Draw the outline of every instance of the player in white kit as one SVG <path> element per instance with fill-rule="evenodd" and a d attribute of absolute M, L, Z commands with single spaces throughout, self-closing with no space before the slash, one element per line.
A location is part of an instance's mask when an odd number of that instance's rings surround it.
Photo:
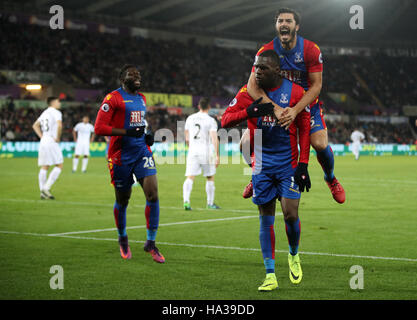
<path fill-rule="evenodd" d="M 48 108 L 44 110 L 40 116 L 35 122 L 32 127 L 40 139 L 38 158 L 38 164 L 41 168 L 38 176 L 40 193 L 41 199 L 54 199 L 54 197 L 49 190 L 58 178 L 63 168 L 63 155 L 59 143 L 62 131 L 62 114 L 59 110 L 61 105 L 60 100 L 56 97 L 48 97 L 47 101 L 48 105 Z M 47 172 L 50 166 L 54 166 L 54 167 L 47 178 Z"/>
<path fill-rule="evenodd" d="M 82 163 L 82 167 L 81 169 L 84 174 L 87 168 L 88 162 L 88 158 L 90 154 L 90 143 L 94 141 L 94 129 L 93 125 L 89 123 L 89 116 L 84 116 L 81 123 L 80 121 L 73 129 L 73 138 L 76 143 L 75 148 L 75 155 L 73 159 L 73 166 L 72 171 L 73 173 L 77 171 L 78 164 L 80 156 L 83 156 Z"/>
<path fill-rule="evenodd" d="M 352 152 L 354 155 L 356 160 L 360 159 L 359 158 L 360 151 L 361 147 L 361 142 L 365 139 L 365 135 L 357 129 L 356 129 L 352 132 L 351 136 L 352 144 Z"/>
<path fill-rule="evenodd" d="M 189 147 L 186 164 L 186 179 L 183 185 L 184 210 L 191 210 L 190 201 L 190 196 L 192 189 L 195 176 L 200 175 L 202 171 L 207 180 L 206 182 L 207 204 L 207 209 L 221 209 L 214 202 L 215 187 L 214 182 L 214 177 L 216 169 L 219 164 L 219 145 L 217 135 L 217 124 L 214 118 L 210 117 L 208 113 L 210 107 L 208 98 L 202 98 L 199 103 L 199 107 L 200 111 L 189 116 L 186 121 L 185 126 L 185 136 L 186 142 Z"/>

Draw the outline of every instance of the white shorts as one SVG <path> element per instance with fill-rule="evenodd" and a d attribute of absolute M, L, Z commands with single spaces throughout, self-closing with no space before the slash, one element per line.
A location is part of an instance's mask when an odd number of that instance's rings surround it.
<path fill-rule="evenodd" d="M 62 164 L 63 162 L 63 155 L 60 147 L 58 143 L 54 142 L 46 142 L 42 143 L 42 141 L 39 146 L 38 157 L 38 166 L 49 166 L 53 165 Z"/>
<path fill-rule="evenodd" d="M 90 154 L 90 146 L 89 142 L 85 143 L 86 142 L 77 142 L 75 148 L 75 155 L 84 155 L 89 156 Z"/>
<path fill-rule="evenodd" d="M 200 175 L 203 169 L 203 176 L 207 177 L 208 176 L 214 176 L 216 172 L 215 160 L 214 156 L 200 155 L 194 154 L 190 154 L 187 156 L 186 171 L 185 176 L 195 176 Z"/>

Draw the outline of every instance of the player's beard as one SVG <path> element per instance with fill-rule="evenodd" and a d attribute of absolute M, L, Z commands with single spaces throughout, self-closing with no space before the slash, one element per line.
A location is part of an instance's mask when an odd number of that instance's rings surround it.
<path fill-rule="evenodd" d="M 282 41 L 282 36 L 280 36 L 280 39 L 283 45 L 288 45 L 294 40 L 296 35 L 296 31 L 295 28 L 291 30 L 290 30 L 288 39 L 284 41 L 283 39 Z"/>
<path fill-rule="evenodd" d="M 136 80 L 137 79 L 127 79 L 124 83 L 127 88 L 132 92 L 135 92 L 139 90 L 140 86 L 135 84 Z"/>

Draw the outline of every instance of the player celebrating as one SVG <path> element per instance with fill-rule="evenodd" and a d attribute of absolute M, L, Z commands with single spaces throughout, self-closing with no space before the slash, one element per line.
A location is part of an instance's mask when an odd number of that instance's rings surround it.
<path fill-rule="evenodd" d="M 308 174 L 310 117 L 309 112 L 305 111 L 300 112 L 287 131 L 277 124 L 273 114 L 274 106 L 270 103 L 260 104 L 262 98 L 254 101 L 248 93 L 245 85 L 233 100 L 222 116 L 222 127 L 232 127 L 247 119 L 250 136 L 250 142 L 253 147 L 252 161 L 253 201 L 258 207 L 260 215 L 260 232 L 259 236 L 266 272 L 266 278 L 264 282 L 257 290 L 262 291 L 270 291 L 278 287 L 275 271 L 275 234 L 274 230 L 276 199 L 280 200 L 284 218 L 289 246 L 288 260 L 289 264 L 289 276 L 292 283 L 297 284 L 302 281 L 302 272 L 298 250 L 300 235 L 300 220 L 298 216 L 298 211 L 300 192 L 308 191 L 311 186 L 310 179 Z M 280 76 L 279 57 L 274 50 L 266 50 L 257 56 L 254 65 L 257 85 L 264 90 L 272 101 L 279 102 L 283 108 L 290 108 L 295 106 L 302 98 L 305 91 L 298 85 Z M 261 143 L 257 143 L 257 137 L 261 138 Z M 300 147 L 300 158 L 299 156 L 297 141 Z M 259 129 L 263 135 L 259 136 Z"/>
<path fill-rule="evenodd" d="M 159 203 L 156 170 L 152 152 L 149 146 L 153 144 L 153 135 L 145 132 L 145 123 L 146 103 L 145 96 L 138 92 L 141 81 L 140 71 L 133 65 L 126 65 L 121 68 L 119 76 L 121 87 L 107 95 L 104 99 L 98 113 L 95 125 L 95 131 L 96 135 L 111 136 L 110 146 L 108 153 L 108 162 L 112 183 L 115 189 L 116 200 L 114 206 L 114 215 L 119 237 L 120 252 L 123 259 L 130 259 L 132 255 L 128 242 L 128 237 L 126 231 L 126 212 L 131 193 L 134 173 L 142 187 L 146 200 L 145 214 L 147 229 L 147 240 L 144 246 L 144 250 L 150 253 L 155 262 L 164 263 L 165 259 L 156 246 L 155 242 L 159 221 Z"/>
<path fill-rule="evenodd" d="M 186 119 L 185 128 L 185 136 L 186 142 L 189 147 L 188 151 L 185 177 L 187 177 L 183 185 L 184 210 L 192 210 L 190 204 L 190 196 L 192 189 L 195 176 L 200 174 L 203 168 L 203 174 L 206 178 L 207 209 L 221 209 L 214 202 L 215 187 L 214 182 L 214 177 L 216 169 L 219 164 L 219 146 L 217 136 L 217 124 L 215 120 L 208 115 L 210 108 L 209 100 L 203 97 L 199 102 L 198 106 L 200 111 L 191 115 Z M 215 152 L 215 161 L 213 158 Z"/>
<path fill-rule="evenodd" d="M 322 55 L 319 48 L 315 43 L 303 38 L 297 34 L 300 24 L 300 15 L 294 10 L 287 8 L 283 8 L 278 11 L 276 18 L 276 28 L 278 35 L 272 41 L 265 45 L 258 51 L 257 55 L 266 50 L 275 50 L 280 57 L 281 75 L 289 80 L 301 85 L 307 92 L 300 101 L 292 108 L 279 108 L 283 103 L 279 101 L 276 105 L 275 114 L 279 120 L 279 124 L 287 128 L 297 115 L 307 106 L 311 105 L 311 121 L 310 142 L 317 154 L 317 158 L 323 169 L 325 181 L 328 185 L 334 199 L 339 203 L 344 203 L 345 199 L 345 191 L 334 175 L 334 157 L 332 149 L 328 144 L 328 139 L 326 126 L 318 97 L 320 93 L 322 85 L 322 76 L 323 66 Z M 262 97 L 264 102 L 272 102 L 256 83 L 254 71 L 253 69 L 248 82 L 247 88 L 249 95 L 255 100 Z"/>
<path fill-rule="evenodd" d="M 365 139 L 365 135 L 362 132 L 361 133 L 357 127 L 352 133 L 350 137 L 353 143 L 352 144 L 352 153 L 354 154 L 355 158 L 355 160 L 358 160 L 359 158 L 361 146 L 361 142 Z"/>
<path fill-rule="evenodd" d="M 73 160 L 73 166 L 72 173 L 76 172 L 78 165 L 80 155 L 84 156 L 83 157 L 82 164 L 82 172 L 85 173 L 87 168 L 88 160 L 90 153 L 90 143 L 94 141 L 94 128 L 89 122 L 89 116 L 84 116 L 81 123 L 80 121 L 73 129 L 73 138 L 76 143 L 75 148 L 75 156 Z"/>
<path fill-rule="evenodd" d="M 60 100 L 56 97 L 48 97 L 47 100 L 48 108 L 41 113 L 40 117 L 35 122 L 32 127 L 40 139 L 38 158 L 38 164 L 41 168 L 38 177 L 41 199 L 54 199 L 54 197 L 49 190 L 58 178 L 63 168 L 63 156 L 59 143 L 62 131 L 62 113 L 59 111 L 61 104 Z M 54 167 L 47 178 L 47 173 L 50 166 L 54 166 Z"/>

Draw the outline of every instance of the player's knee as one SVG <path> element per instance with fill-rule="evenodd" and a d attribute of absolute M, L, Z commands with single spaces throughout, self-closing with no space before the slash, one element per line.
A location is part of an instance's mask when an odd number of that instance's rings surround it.
<path fill-rule="evenodd" d="M 316 151 L 320 151 L 324 150 L 327 146 L 328 144 L 326 140 L 327 139 L 321 138 L 317 138 L 319 139 L 313 139 L 311 140 L 311 144 Z"/>
<path fill-rule="evenodd" d="M 149 202 L 154 202 L 158 201 L 158 193 L 156 189 L 150 191 L 145 194 L 146 200 Z"/>
<path fill-rule="evenodd" d="M 286 215 L 284 212 L 284 219 L 286 222 L 293 223 L 297 221 L 298 217 L 298 212 L 294 211 L 289 211 L 289 213 L 288 211 Z"/>
<path fill-rule="evenodd" d="M 129 198 L 123 198 L 118 200 L 117 199 L 117 203 L 122 206 L 127 206 L 129 202 Z"/>

